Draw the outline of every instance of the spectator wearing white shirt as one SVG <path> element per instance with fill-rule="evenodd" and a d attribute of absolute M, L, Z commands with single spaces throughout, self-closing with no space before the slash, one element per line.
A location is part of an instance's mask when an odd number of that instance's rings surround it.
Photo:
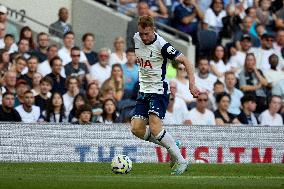
<path fill-rule="evenodd" d="M 231 99 L 230 105 L 228 111 L 229 112 L 235 115 L 239 115 L 240 114 L 241 100 L 242 96 L 243 98 L 243 92 L 236 88 L 235 86 L 237 82 L 236 76 L 235 76 L 234 72 L 226 72 L 225 75 L 225 91 L 230 95 Z"/>
<path fill-rule="evenodd" d="M 75 35 L 72 31 L 65 33 L 63 37 L 63 41 L 64 45 L 63 46 L 58 52 L 58 56 L 62 59 L 63 65 L 64 66 L 70 62 L 72 61 L 71 56 L 71 50 L 74 45 L 74 41 Z M 80 60 L 78 61 L 88 64 L 87 59 L 83 51 L 80 51 Z"/>
<path fill-rule="evenodd" d="M 211 59 L 209 63 L 210 63 L 211 70 L 214 75 L 221 81 L 224 82 L 224 73 L 229 70 L 228 69 L 226 66 L 226 61 L 225 48 L 221 45 L 217 45 L 213 50 Z"/>
<path fill-rule="evenodd" d="M 51 73 L 52 71 L 51 67 L 50 62 L 54 57 L 58 56 L 58 49 L 57 45 L 53 44 L 54 45 L 50 45 L 47 50 L 47 60 L 44 61 L 38 65 L 37 72 L 41 73 L 43 77 Z M 64 67 L 63 67 L 60 74 L 62 77 L 66 77 L 64 69 Z"/>
<path fill-rule="evenodd" d="M 212 111 L 211 111 L 206 108 L 208 105 L 208 99 L 209 101 L 208 94 L 206 93 L 201 93 L 197 98 L 197 100 L 196 107 L 189 111 L 188 117 L 187 117 L 190 121 L 191 124 L 196 125 L 215 125 L 215 117 Z"/>
<path fill-rule="evenodd" d="M 123 37 L 119 36 L 120 37 L 116 37 L 114 43 L 114 47 L 115 51 L 112 53 L 111 53 L 109 62 L 110 64 L 111 67 L 112 65 L 117 63 L 121 64 L 125 64 L 127 61 L 125 50 L 125 39 Z"/>
<path fill-rule="evenodd" d="M 284 71 L 280 70 L 277 70 L 277 67 L 279 63 L 279 57 L 275 54 L 273 54 L 269 56 L 269 59 L 270 69 L 265 72 L 264 75 L 267 80 L 268 84 L 268 87 L 271 88 L 279 81 L 282 79 L 284 79 Z"/>
<path fill-rule="evenodd" d="M 269 108 L 260 114 L 259 119 L 261 125 L 278 126 L 283 126 L 283 120 L 280 114 L 278 113 L 281 107 L 281 97 L 279 96 L 274 95 L 269 98 Z"/>
<path fill-rule="evenodd" d="M 226 12 L 224 9 L 224 4 L 223 0 L 213 0 L 210 6 L 211 7 L 207 9 L 205 13 L 204 20 L 203 28 L 206 29 L 212 30 L 214 31 L 218 34 L 223 26 L 222 19 L 222 18 L 226 16 Z"/>
<path fill-rule="evenodd" d="M 170 83 L 169 82 L 171 94 L 170 95 L 169 102 L 165 115 L 165 117 L 163 121 L 164 124 L 190 124 L 189 120 L 187 119 L 188 115 L 188 112 L 186 104 L 182 99 L 177 96 L 176 97 L 177 90 L 177 86 L 176 82 L 172 80 Z"/>
<path fill-rule="evenodd" d="M 38 120 L 40 116 L 40 108 L 37 106 L 33 105 L 35 100 L 34 96 L 32 91 L 29 90 L 24 93 L 24 102 L 23 104 L 18 106 L 15 108 L 21 116 L 22 122 L 27 123 L 36 123 Z"/>
<path fill-rule="evenodd" d="M 210 73 L 210 67 L 208 59 L 205 57 L 200 57 L 198 61 L 198 71 L 199 72 L 195 73 L 195 80 L 197 88 L 198 88 L 201 90 L 205 91 L 209 93 L 213 93 L 213 90 L 214 84 L 217 80 L 217 77 Z"/>
<path fill-rule="evenodd" d="M 5 47 L 4 48 L 8 50 L 9 54 L 11 54 L 18 51 L 18 47 L 15 42 L 15 37 L 11 34 L 6 34 L 4 38 Z"/>
<path fill-rule="evenodd" d="M 73 102 L 76 95 L 79 94 L 80 90 L 80 82 L 78 78 L 74 76 L 71 76 L 67 78 L 66 84 L 67 92 L 63 95 L 63 99 L 66 113 L 67 118 L 68 117 L 71 110 L 72 110 L 73 106 Z"/>
<path fill-rule="evenodd" d="M 99 85 L 100 88 L 102 84 L 106 79 L 107 79 L 110 77 L 111 73 L 111 67 L 109 66 L 109 62 L 110 54 L 109 49 L 105 48 L 100 48 L 98 55 L 99 53 L 98 59 L 99 57 L 99 62 L 91 66 L 90 74 L 92 80 L 97 80 Z"/>

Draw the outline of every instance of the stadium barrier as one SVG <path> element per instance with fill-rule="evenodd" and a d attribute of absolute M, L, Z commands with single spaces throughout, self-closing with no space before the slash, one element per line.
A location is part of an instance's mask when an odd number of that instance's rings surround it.
<path fill-rule="evenodd" d="M 107 125 L 103 124 L 85 125 L 70 125 L 34 124 L 12 123 L 0 123 L 0 161 L 5 162 L 109 162 L 117 154 L 123 154 L 127 155 L 135 162 L 167 162 L 170 158 L 165 149 L 151 143 L 136 138 L 131 134 L 129 125 L 125 124 L 119 124 Z M 181 153 L 192 162 L 217 163 L 284 163 L 284 127 L 252 126 L 190 126 L 173 125 L 169 126 L 165 126 L 167 131 L 171 133 L 173 137 L 182 141 Z"/>

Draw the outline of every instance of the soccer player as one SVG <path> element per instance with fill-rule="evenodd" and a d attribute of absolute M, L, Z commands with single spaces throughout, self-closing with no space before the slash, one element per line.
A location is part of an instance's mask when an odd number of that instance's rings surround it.
<path fill-rule="evenodd" d="M 180 52 L 173 47 L 170 43 L 168 43 L 160 36 L 155 32 L 154 21 L 152 17 L 148 16 L 141 16 L 138 21 L 138 32 L 134 35 L 135 51 L 137 58 L 137 62 L 139 66 L 139 82 L 140 87 L 134 116 L 133 115 L 131 123 L 132 127 L 131 130 L 134 135 L 141 139 L 161 145 L 167 149 L 171 156 L 171 160 L 175 162 L 171 174 L 176 175 L 180 175 L 187 169 L 188 163 L 181 154 L 180 151 L 173 138 L 168 132 L 166 132 L 162 125 L 162 119 L 164 118 L 169 100 L 169 84 L 165 81 L 167 58 L 182 63 L 185 67 L 189 80 L 189 89 L 194 97 L 198 96 L 200 92 L 195 85 L 193 70 L 193 66 L 189 60 Z M 149 127 L 145 126 L 149 123 Z"/>

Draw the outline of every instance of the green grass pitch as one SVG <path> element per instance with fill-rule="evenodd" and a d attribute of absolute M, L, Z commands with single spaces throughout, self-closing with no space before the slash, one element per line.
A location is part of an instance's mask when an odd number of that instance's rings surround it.
<path fill-rule="evenodd" d="M 68 189 L 102 188 L 111 189 L 109 188 L 138 189 L 143 188 L 166 189 L 170 188 L 175 189 L 183 188 L 188 189 L 192 189 L 196 188 L 201 189 L 208 188 L 212 189 L 216 188 L 245 189 L 284 188 L 284 164 L 195 164 L 191 165 L 188 171 L 181 176 L 171 176 L 170 171 L 169 164 L 150 164 L 134 163 L 132 171 L 126 175 L 116 175 L 111 172 L 110 163 L 0 163 L 0 189 L 20 188 L 23 189 Z"/>

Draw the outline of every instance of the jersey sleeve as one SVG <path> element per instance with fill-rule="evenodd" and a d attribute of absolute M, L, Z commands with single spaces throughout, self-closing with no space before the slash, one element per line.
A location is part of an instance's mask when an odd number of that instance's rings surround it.
<path fill-rule="evenodd" d="M 168 59 L 173 60 L 181 54 L 181 52 L 174 48 L 170 43 L 166 43 L 165 46 L 164 44 L 161 50 L 161 53 L 163 57 Z"/>

